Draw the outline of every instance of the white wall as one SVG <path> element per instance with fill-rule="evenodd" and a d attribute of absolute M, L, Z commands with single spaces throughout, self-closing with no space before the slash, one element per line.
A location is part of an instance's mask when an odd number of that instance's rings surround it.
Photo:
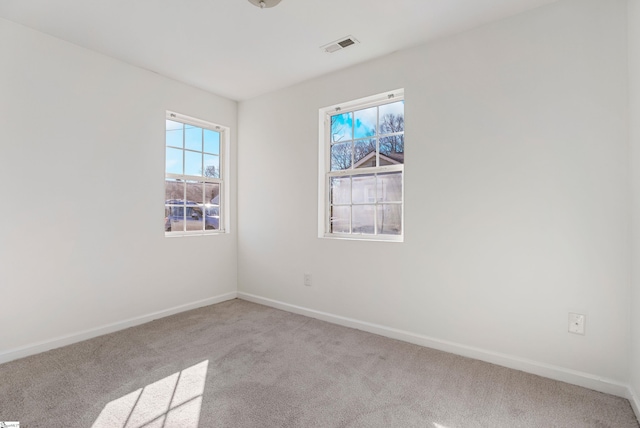
<path fill-rule="evenodd" d="M 239 292 L 359 320 L 559 368 L 578 371 L 620 385 L 628 383 L 630 235 L 628 188 L 626 0 L 565 0 L 463 34 L 389 56 L 239 104 Z M 404 244 L 317 239 L 317 162 L 318 108 L 402 87 L 406 94 L 406 234 Z M 579 336 L 567 334 L 568 311 L 587 314 L 587 335 Z M 303 287 L 304 272 L 313 274 L 313 287 Z"/>
<path fill-rule="evenodd" d="M 629 113 L 632 175 L 632 201 L 633 243 L 632 275 L 631 326 L 631 388 L 633 392 L 636 414 L 640 416 L 640 76 L 640 0 L 629 0 L 628 30 L 629 50 L 629 75 L 630 115 Z"/>
<path fill-rule="evenodd" d="M 163 232 L 164 194 L 164 122 L 167 109 L 232 127 L 232 169 L 236 161 L 237 103 L 125 64 L 0 19 L 0 182 L 2 186 L 0 253 L 0 355 L 19 356 L 14 350 L 42 342 L 211 298 L 236 291 L 236 235 L 166 239 Z M 232 219 L 235 223 L 235 188 L 232 188 Z"/>

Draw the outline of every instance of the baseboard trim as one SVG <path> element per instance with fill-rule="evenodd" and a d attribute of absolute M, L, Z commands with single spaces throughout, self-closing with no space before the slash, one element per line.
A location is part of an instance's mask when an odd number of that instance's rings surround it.
<path fill-rule="evenodd" d="M 419 345 L 475 359 L 576 385 L 625 398 L 628 398 L 631 393 L 628 385 L 613 380 L 574 370 L 474 347 L 429 337 L 414 333 L 324 312 L 311 309 L 243 292 L 238 292 L 237 298 L 340 325 Z M 636 398 L 634 410 L 638 414 Z"/>
<path fill-rule="evenodd" d="M 178 313 L 210 305 L 237 298 L 237 292 L 231 292 L 224 294 L 177 306 L 163 310 L 94 328 L 58 337 L 2 352 L 0 352 L 0 364 L 75 343 L 135 326 Z"/>
<path fill-rule="evenodd" d="M 640 398 L 634 389 L 630 386 L 629 385 L 628 391 L 628 395 L 627 397 L 635 413 L 636 417 L 640 423 Z"/>

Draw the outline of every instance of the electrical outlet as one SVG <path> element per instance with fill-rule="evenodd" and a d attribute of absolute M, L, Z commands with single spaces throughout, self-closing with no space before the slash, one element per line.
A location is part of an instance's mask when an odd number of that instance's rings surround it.
<path fill-rule="evenodd" d="M 586 316 L 583 314 L 569 313 L 569 332 L 571 333 L 583 335 L 585 334 L 585 326 Z"/>
<path fill-rule="evenodd" d="M 304 276 L 304 285 L 307 286 L 311 286 L 312 284 L 312 275 L 307 273 L 305 273 Z"/>

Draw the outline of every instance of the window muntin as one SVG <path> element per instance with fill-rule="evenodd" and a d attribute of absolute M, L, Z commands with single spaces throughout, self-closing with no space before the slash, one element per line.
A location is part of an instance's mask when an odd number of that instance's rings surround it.
<path fill-rule="evenodd" d="M 172 113 L 167 113 L 165 147 L 166 153 L 165 176 L 165 218 L 164 227 L 166 236 L 176 236 L 192 234 L 208 234 L 222 231 L 223 222 L 220 216 L 222 196 L 224 190 L 222 153 L 225 129 L 219 126 Z"/>
<path fill-rule="evenodd" d="M 404 164 L 404 100 L 395 101 L 345 113 L 330 114 L 330 170 L 334 171 L 399 164 Z"/>
<path fill-rule="evenodd" d="M 393 172 L 367 174 L 356 174 L 338 177 L 330 177 L 329 193 L 330 215 L 329 233 L 340 234 L 402 235 L 402 190 L 403 171 Z"/>
<path fill-rule="evenodd" d="M 402 92 L 391 95 L 378 96 L 352 103 L 346 107 L 332 107 L 322 110 L 325 118 L 325 134 L 322 142 L 326 156 L 322 173 L 324 181 L 321 186 L 325 192 L 323 219 L 324 225 L 324 236 L 402 241 L 403 237 L 404 126 L 404 103 Z"/>

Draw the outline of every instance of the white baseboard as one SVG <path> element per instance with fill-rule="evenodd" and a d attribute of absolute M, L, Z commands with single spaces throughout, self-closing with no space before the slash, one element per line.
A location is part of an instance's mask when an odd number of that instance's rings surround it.
<path fill-rule="evenodd" d="M 237 292 L 231 292 L 225 294 L 185 304 L 159 311 L 98 327 L 66 335 L 6 351 L 0 352 L 0 364 L 75 343 L 142 324 L 161 318 L 182 312 L 218 303 L 236 298 Z"/>
<path fill-rule="evenodd" d="M 627 397 L 635 413 L 636 417 L 640 423 L 640 398 L 634 389 L 630 386 L 628 389 L 628 395 Z"/>
<path fill-rule="evenodd" d="M 513 356 L 442 340 L 384 326 L 302 307 L 242 292 L 238 292 L 237 298 L 340 325 L 395 339 L 475 359 L 576 385 L 625 398 L 628 398 L 631 392 L 627 385 L 614 380 L 604 378 L 587 373 Z M 638 417 L 637 401 L 636 397 L 635 411 Z"/>

